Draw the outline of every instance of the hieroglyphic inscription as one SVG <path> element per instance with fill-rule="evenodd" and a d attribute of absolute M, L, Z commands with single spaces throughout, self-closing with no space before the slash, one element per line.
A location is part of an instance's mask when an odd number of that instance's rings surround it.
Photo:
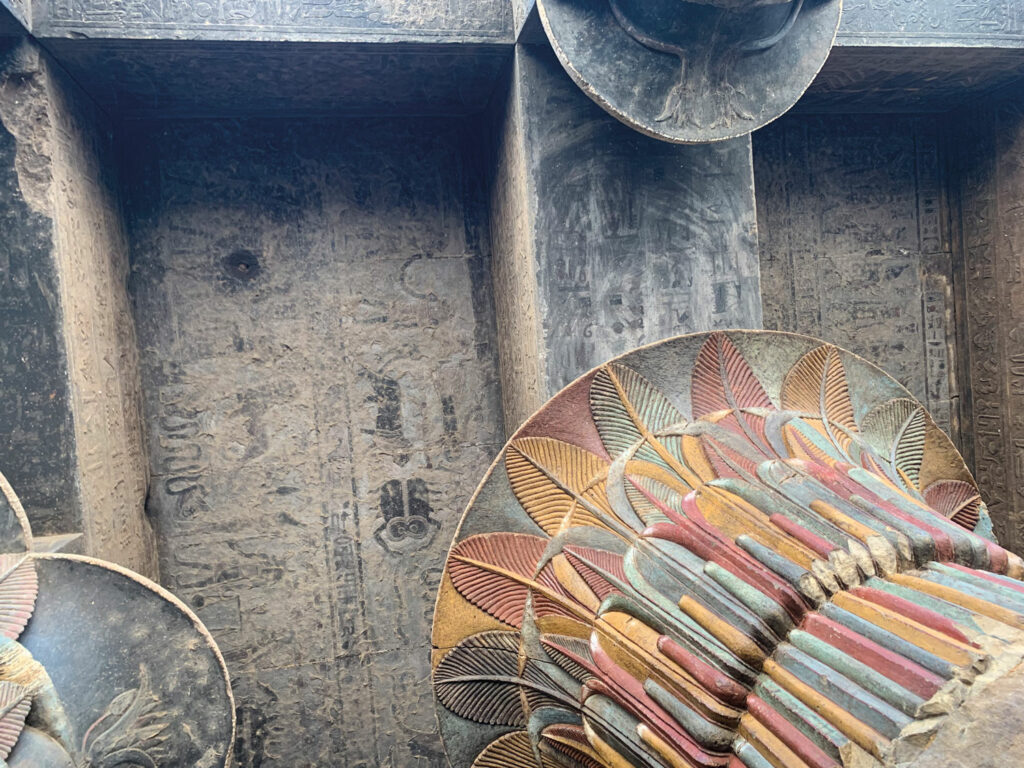
<path fill-rule="evenodd" d="M 1019 92 L 994 105 L 973 105 L 965 109 L 954 143 L 958 150 L 957 166 L 960 188 L 962 237 L 969 360 L 976 475 L 990 507 L 998 536 L 1012 547 L 1024 541 L 1024 343 L 1024 265 L 1020 257 L 1024 235 L 1019 206 L 1024 192 L 1024 121 Z"/>
<path fill-rule="evenodd" d="M 101 29 L 130 36 L 135 30 L 187 30 L 198 34 L 221 33 L 258 35 L 267 31 L 311 34 L 317 36 L 352 33 L 403 33 L 413 36 L 499 36 L 511 31 L 511 4 L 498 0 L 323 0 L 118 0 L 45 0 L 39 32 L 65 33 L 75 29 Z"/>
<path fill-rule="evenodd" d="M 0 137 L 0 184 L 5 188 L 0 213 L 4 235 L 0 253 L 0 393 L 6 448 L 0 448 L 8 476 L 22 495 L 37 533 L 82 533 L 86 553 L 156 576 L 155 544 L 144 511 L 147 475 L 143 453 L 136 339 L 124 285 L 129 259 L 110 160 L 109 127 L 77 86 L 27 42 L 15 42 L 0 55 L 0 118 L 6 126 Z"/>
<path fill-rule="evenodd" d="M 498 449 L 500 426 L 493 339 L 481 344 L 480 327 L 493 328 L 478 240 L 468 235 L 481 223 L 462 172 L 464 139 L 455 120 L 308 122 L 302 127 L 272 121 L 176 128 L 139 139 L 140 159 L 154 155 L 133 174 L 136 278 L 132 288 L 138 308 L 154 482 L 151 506 L 161 536 L 163 579 L 207 621 L 227 659 L 239 707 L 239 759 L 242 766 L 320 765 L 443 768 L 429 686 L 428 632 L 444 551 L 479 473 Z M 146 179 L 159 177 L 159 197 L 148 197 Z"/>
<path fill-rule="evenodd" d="M 837 43 L 857 44 L 857 38 L 867 40 L 906 39 L 963 40 L 1024 41 L 1024 16 L 1015 0 L 873 0 L 846 0 Z"/>
<path fill-rule="evenodd" d="M 925 119 L 898 117 L 818 117 L 790 116 L 758 134 L 754 141 L 765 327 L 813 334 L 847 346 L 887 369 L 922 401 L 944 429 L 951 430 L 950 347 L 952 335 L 950 287 L 951 264 L 937 132 Z"/>
<path fill-rule="evenodd" d="M 522 59 L 527 121 L 526 142 L 536 179 L 537 201 L 536 234 L 540 300 L 546 359 L 547 394 L 551 394 L 600 361 L 638 345 L 679 333 L 720 328 L 760 326 L 752 179 L 747 138 L 716 145 L 684 147 L 647 138 L 613 120 L 583 96 L 547 53 L 531 50 Z"/>
<path fill-rule="evenodd" d="M 48 65 L 54 134 L 53 196 L 56 228 L 56 259 L 60 273 L 60 295 L 74 414 L 77 485 L 81 495 L 82 527 L 88 554 L 113 561 L 149 576 L 157 576 L 156 542 L 145 512 L 148 480 L 144 447 L 137 341 L 125 284 L 129 268 L 129 256 L 120 207 L 109 124 L 84 93 L 57 67 Z"/>

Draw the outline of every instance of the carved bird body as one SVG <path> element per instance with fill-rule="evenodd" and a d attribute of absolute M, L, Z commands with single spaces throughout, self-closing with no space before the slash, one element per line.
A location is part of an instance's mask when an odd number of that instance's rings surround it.
<path fill-rule="evenodd" d="M 496 467 L 536 532 L 484 532 L 458 539 L 449 555 L 435 623 L 435 690 L 441 706 L 456 716 L 508 730 L 474 757 L 473 767 L 660 766 L 714 768 L 826 768 L 883 763 L 905 735 L 949 712 L 983 671 L 1013 655 L 1012 644 L 1024 637 L 1024 562 L 984 536 L 988 512 L 954 448 L 917 402 L 897 396 L 866 409 L 850 393 L 842 355 L 828 344 L 811 349 L 793 362 L 779 385 L 764 385 L 727 334 L 711 334 L 698 353 L 684 391 L 691 415 L 628 364 L 610 363 L 568 389 L 510 442 Z M 482 629 L 446 646 L 448 621 Z"/>

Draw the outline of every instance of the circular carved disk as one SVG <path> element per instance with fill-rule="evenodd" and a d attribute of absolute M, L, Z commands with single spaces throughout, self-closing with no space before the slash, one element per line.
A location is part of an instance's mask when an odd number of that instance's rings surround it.
<path fill-rule="evenodd" d="M 151 765 L 211 768 L 226 766 L 233 745 L 234 707 L 223 659 L 205 628 L 180 601 L 144 577 L 109 563 L 72 555 L 34 554 L 40 589 L 33 615 L 19 640 L 48 673 L 65 714 L 66 740 L 80 753 L 74 756 L 80 765 Z M 9 764 L 59 768 L 66 764 L 66 751 L 45 735 L 27 731 L 27 737 L 16 745 Z M 45 714 L 45 703 L 36 698 L 33 713 Z"/>
<path fill-rule="evenodd" d="M 745 52 L 743 47 L 772 36 L 784 26 L 790 9 L 789 3 L 716 0 L 714 5 L 669 0 L 537 0 L 542 21 L 561 64 L 584 92 L 615 117 L 645 134 L 675 143 L 705 143 L 745 135 L 779 117 L 794 105 L 822 68 L 835 38 L 841 12 L 841 0 L 805 0 L 793 26 L 781 40 L 767 49 Z"/>

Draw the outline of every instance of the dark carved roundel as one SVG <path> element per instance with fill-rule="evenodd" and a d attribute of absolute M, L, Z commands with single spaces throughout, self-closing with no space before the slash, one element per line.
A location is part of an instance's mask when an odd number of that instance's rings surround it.
<path fill-rule="evenodd" d="M 537 0 L 541 19 L 561 64 L 585 93 L 615 117 L 645 134 L 675 143 L 705 143 L 745 135 L 781 116 L 795 104 L 823 66 L 835 38 L 841 12 L 841 0 L 632 0 Z"/>

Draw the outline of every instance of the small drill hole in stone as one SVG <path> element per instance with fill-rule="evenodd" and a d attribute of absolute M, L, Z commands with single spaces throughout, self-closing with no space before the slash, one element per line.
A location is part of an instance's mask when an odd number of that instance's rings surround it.
<path fill-rule="evenodd" d="M 238 250 L 223 259 L 222 265 L 226 273 L 231 277 L 241 281 L 249 281 L 255 278 L 261 271 L 259 256 L 254 252 L 246 250 Z"/>

